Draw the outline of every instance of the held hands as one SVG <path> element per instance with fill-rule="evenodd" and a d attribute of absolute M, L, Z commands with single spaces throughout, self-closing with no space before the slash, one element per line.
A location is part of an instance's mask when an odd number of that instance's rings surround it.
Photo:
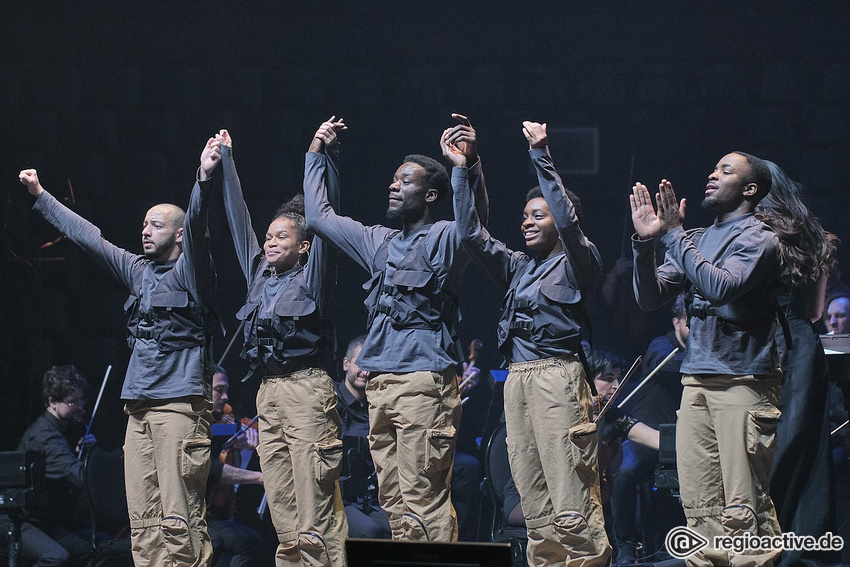
<path fill-rule="evenodd" d="M 347 126 L 344 123 L 344 119 L 337 120 L 333 115 L 330 119 L 322 123 L 316 132 L 308 149 L 309 152 L 320 153 L 324 153 L 325 148 L 335 145 L 339 143 L 338 132 L 347 130 Z"/>
<path fill-rule="evenodd" d="M 221 159 L 221 141 L 211 137 L 209 138 L 201 155 L 200 160 L 199 180 L 204 181 L 208 180 Z"/>
<path fill-rule="evenodd" d="M 544 148 L 548 148 L 547 124 L 528 121 L 523 121 L 523 133 L 529 144 L 529 149 Z"/>
<path fill-rule="evenodd" d="M 447 128 L 442 134 L 440 144 L 443 155 L 456 167 L 468 167 L 475 164 L 478 160 L 477 143 L 476 134 L 467 117 L 453 112 L 452 117 L 461 123 L 451 128 Z"/>
<path fill-rule="evenodd" d="M 220 144 L 228 147 L 232 147 L 232 139 L 229 133 L 226 129 L 221 129 L 218 134 L 215 135 L 215 140 L 221 143 Z"/>
<path fill-rule="evenodd" d="M 34 169 L 25 169 L 20 172 L 19 177 L 20 182 L 25 186 L 30 194 L 36 197 L 38 197 L 44 190 L 39 181 L 37 171 Z"/>
<path fill-rule="evenodd" d="M 647 187 L 639 182 L 635 185 L 629 198 L 632 212 L 632 219 L 636 233 L 642 239 L 654 238 L 663 232 L 668 232 L 683 225 L 685 215 L 686 203 L 685 198 L 678 202 L 671 183 L 665 179 L 659 185 L 659 191 L 655 197 L 658 209 L 657 214 L 653 207 Z"/>

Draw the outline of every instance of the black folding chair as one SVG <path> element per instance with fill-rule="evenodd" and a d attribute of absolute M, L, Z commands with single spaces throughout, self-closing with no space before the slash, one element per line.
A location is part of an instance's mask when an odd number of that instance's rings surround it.
<path fill-rule="evenodd" d="M 510 543 L 514 567 L 522 567 L 526 566 L 527 533 L 524 527 L 509 526 L 503 513 L 504 501 L 504 489 L 511 476 L 507 450 L 506 439 L 507 434 L 505 425 L 501 424 L 492 434 L 487 445 L 485 463 L 486 477 L 484 481 L 485 489 L 490 497 L 493 509 L 490 539 L 496 543 Z"/>

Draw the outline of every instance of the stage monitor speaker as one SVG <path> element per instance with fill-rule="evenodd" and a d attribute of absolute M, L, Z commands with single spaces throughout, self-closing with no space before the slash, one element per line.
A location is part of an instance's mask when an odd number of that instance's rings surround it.
<path fill-rule="evenodd" d="M 370 539 L 347 539 L 346 544 L 346 554 L 349 567 L 381 567 L 385 566 L 400 567 L 512 567 L 512 559 L 510 545 L 506 543 L 464 543 L 422 542 Z"/>

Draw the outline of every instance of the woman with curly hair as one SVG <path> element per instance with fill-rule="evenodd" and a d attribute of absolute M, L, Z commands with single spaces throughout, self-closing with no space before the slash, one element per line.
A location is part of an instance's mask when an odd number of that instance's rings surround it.
<path fill-rule="evenodd" d="M 778 447 L 774 457 L 770 491 L 783 532 L 792 531 L 797 535 L 820 536 L 835 529 L 835 509 L 829 460 L 829 423 L 827 405 L 828 377 L 825 354 L 813 324 L 823 314 L 827 276 L 835 262 L 835 236 L 825 231 L 818 220 L 804 204 L 802 186 L 792 180 L 774 163 L 766 161 L 772 176 L 772 189 L 756 208 L 756 216 L 770 226 L 779 239 L 783 273 L 777 295 L 781 325 L 777 332 L 783 378 L 780 406 L 782 416 L 777 433 Z M 824 552 L 818 553 L 785 550 L 780 558 L 779 565 L 786 566 L 818 562 L 835 563 L 839 557 L 830 557 Z"/>
<path fill-rule="evenodd" d="M 221 142 L 225 210 L 237 255 L 249 288 L 245 304 L 236 315 L 244 324 L 244 347 L 242 356 L 251 362 L 251 372 L 263 378 L 256 398 L 259 417 L 259 455 L 271 517 L 279 539 L 275 560 L 277 565 L 345 566 L 344 541 L 349 531 L 338 483 L 342 460 L 341 422 L 336 409 L 337 399 L 333 381 L 325 370 L 326 351 L 333 346 L 327 325 L 327 304 L 335 279 L 335 252 L 308 229 L 304 214 L 304 199 L 300 194 L 281 206 L 272 219 L 261 247 L 254 232 L 233 159 L 232 139 L 225 129 L 215 137 Z M 310 147 L 330 164 L 327 182 L 336 205 L 338 182 L 336 171 L 336 130 L 345 128 L 342 121 L 322 124 Z"/>

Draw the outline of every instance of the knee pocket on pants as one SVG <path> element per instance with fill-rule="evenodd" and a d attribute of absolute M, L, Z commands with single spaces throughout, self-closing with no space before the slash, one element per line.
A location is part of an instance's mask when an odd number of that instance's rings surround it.
<path fill-rule="evenodd" d="M 417 515 L 410 513 L 406 513 L 402 515 L 401 522 L 401 530 L 404 535 L 404 539 L 412 541 L 429 541 L 428 531 L 422 519 Z"/>
<path fill-rule="evenodd" d="M 315 558 L 324 558 L 327 562 L 327 546 L 322 536 L 315 532 L 300 532 L 297 537 L 298 547 L 301 551 L 303 553 Z"/>
<path fill-rule="evenodd" d="M 593 555 L 594 545 L 590 526 L 584 515 L 577 511 L 566 511 L 555 516 L 552 522 L 556 533 L 562 544 L 573 550 L 582 554 Z"/>
<path fill-rule="evenodd" d="M 756 456 L 760 456 L 771 454 L 777 448 L 777 443 L 776 434 L 781 413 L 777 408 L 766 408 L 764 409 L 752 410 L 748 412 L 747 429 L 747 450 L 749 454 Z"/>
<path fill-rule="evenodd" d="M 430 474 L 435 474 L 446 470 L 452 465 L 456 436 L 456 430 L 454 426 L 450 426 L 446 428 L 426 430 L 426 440 L 424 472 Z"/>
<path fill-rule="evenodd" d="M 596 460 L 598 447 L 597 424 L 590 422 L 571 427 L 569 431 L 570 448 L 573 465 L 581 480 L 585 486 L 591 486 L 598 482 L 597 465 Z"/>
<path fill-rule="evenodd" d="M 191 436 L 182 440 L 180 456 L 181 460 L 181 476 L 186 479 L 201 477 L 206 480 L 210 464 L 210 458 L 211 442 L 208 437 L 196 436 Z"/>
<path fill-rule="evenodd" d="M 162 519 L 160 525 L 167 552 L 175 564 L 182 565 L 192 565 L 196 559 L 188 523 L 185 518 L 178 516 L 168 516 Z"/>
<path fill-rule="evenodd" d="M 745 532 L 755 534 L 757 533 L 758 519 L 756 513 L 751 507 L 744 505 L 733 505 L 723 508 L 721 515 L 721 524 L 723 525 L 725 534 L 740 534 Z"/>
<path fill-rule="evenodd" d="M 341 468 L 343 451 L 343 444 L 342 440 L 334 438 L 326 441 L 314 443 L 315 455 L 316 460 L 315 465 L 315 475 L 316 479 L 320 484 L 331 483 L 339 478 Z"/>

